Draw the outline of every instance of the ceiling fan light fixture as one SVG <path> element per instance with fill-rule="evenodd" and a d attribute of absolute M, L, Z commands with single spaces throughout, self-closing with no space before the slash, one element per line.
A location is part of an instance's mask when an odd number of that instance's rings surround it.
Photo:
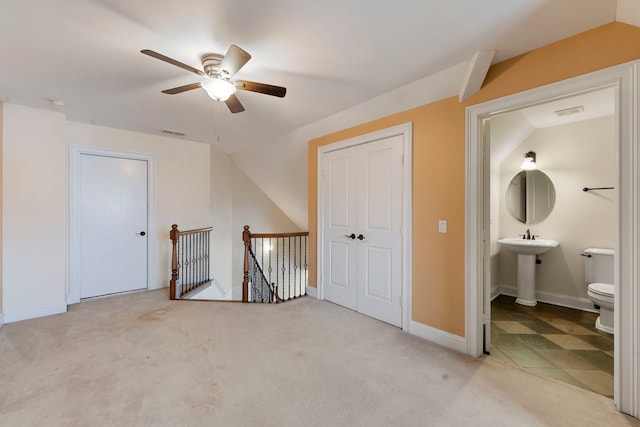
<path fill-rule="evenodd" d="M 206 80 L 200 84 L 205 90 L 209 96 L 213 99 L 217 101 L 226 101 L 231 95 L 235 94 L 236 90 L 236 86 L 232 83 L 227 80 L 218 77 L 214 77 Z"/>

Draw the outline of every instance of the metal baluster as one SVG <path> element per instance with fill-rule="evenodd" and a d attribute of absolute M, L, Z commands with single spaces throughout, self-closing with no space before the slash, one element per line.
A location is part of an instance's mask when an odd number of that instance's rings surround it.
<path fill-rule="evenodd" d="M 180 255 L 181 263 L 181 267 L 179 272 L 180 282 L 180 293 L 179 291 L 180 297 L 183 293 L 184 277 L 185 264 L 184 259 L 184 236 L 180 235 L 179 238 Z"/>
<path fill-rule="evenodd" d="M 297 263 L 298 279 L 298 287 L 297 294 L 298 298 L 301 294 L 302 280 L 302 259 L 301 255 L 302 251 L 302 236 L 298 236 L 298 244 L 299 248 L 297 254 L 298 259 L 296 265 Z"/>
<path fill-rule="evenodd" d="M 269 247 L 268 256 L 268 280 L 270 284 L 272 281 L 272 270 L 271 265 L 272 251 L 273 249 L 272 244 L 272 240 L 273 239 L 269 238 L 269 244 L 268 242 Z"/>
<path fill-rule="evenodd" d="M 203 276 L 202 271 L 202 256 L 203 252 L 202 241 L 203 233 L 201 233 L 203 232 L 197 233 L 197 255 L 196 255 L 198 262 L 197 277 L 198 275 L 196 282 L 199 284 L 203 282 L 202 277 Z"/>
<path fill-rule="evenodd" d="M 207 280 L 211 279 L 210 274 L 210 245 L 211 233 L 209 230 L 207 233 L 207 239 L 206 246 L 207 250 L 206 273 L 206 278 Z"/>
<path fill-rule="evenodd" d="M 193 236 L 191 233 L 189 236 L 189 292 L 192 288 L 192 286 L 194 277 L 193 270 L 194 272 L 193 259 Z"/>
<path fill-rule="evenodd" d="M 287 299 L 291 298 L 291 237 L 288 237 L 288 297 Z"/>
<path fill-rule="evenodd" d="M 199 276 L 199 233 L 195 233 L 193 236 L 194 240 L 194 276 L 193 287 L 195 288 L 199 282 L 200 277 Z"/>
<path fill-rule="evenodd" d="M 203 263 L 204 257 L 204 238 L 205 232 L 200 232 L 202 233 L 199 233 L 200 244 L 199 259 L 199 280 L 198 278 L 199 283 L 204 283 L 204 261 Z"/>
<path fill-rule="evenodd" d="M 305 262 L 304 266 L 305 274 L 305 286 L 304 293 L 306 296 L 306 286 L 308 282 L 308 274 L 307 255 L 307 236 L 304 236 L 304 242 L 305 248 L 304 252 Z"/>
<path fill-rule="evenodd" d="M 298 296 L 297 287 L 297 250 L 299 237 L 297 236 L 295 237 L 294 238 L 294 252 L 293 256 L 294 262 L 294 292 L 294 298 Z"/>
<path fill-rule="evenodd" d="M 280 253 L 280 246 L 281 248 L 280 238 L 276 238 L 276 289 L 280 290 L 281 286 L 280 277 L 278 270 L 278 261 Z M 282 296 L 284 296 L 284 291 L 282 291 Z"/>

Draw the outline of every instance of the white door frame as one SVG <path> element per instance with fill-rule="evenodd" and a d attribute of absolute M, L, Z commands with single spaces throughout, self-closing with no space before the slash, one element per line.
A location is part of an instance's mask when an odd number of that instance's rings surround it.
<path fill-rule="evenodd" d="M 80 302 L 80 288 L 78 267 L 79 263 L 79 254 L 78 187 L 80 159 L 80 155 L 93 155 L 126 159 L 147 161 L 147 202 L 148 206 L 147 213 L 147 290 L 155 282 L 156 262 L 155 209 L 155 185 L 154 181 L 155 171 L 154 156 L 147 154 L 110 150 L 93 147 L 71 144 L 69 148 L 70 161 L 69 180 L 70 195 L 69 200 L 69 280 L 67 292 L 67 303 L 72 304 Z"/>
<path fill-rule="evenodd" d="M 317 164 L 317 255 L 318 262 L 317 267 L 317 298 L 323 300 L 323 245 L 322 236 L 323 224 L 322 211 L 323 207 L 322 202 L 323 187 L 322 166 L 323 158 L 325 153 L 396 136 L 401 136 L 403 141 L 403 161 L 402 206 L 403 210 L 402 219 L 402 296 L 401 300 L 402 308 L 402 329 L 408 332 L 411 318 L 412 245 L 412 122 L 407 123 L 326 145 L 318 147 Z"/>
<path fill-rule="evenodd" d="M 614 242 L 615 256 L 615 323 L 616 333 L 614 337 L 614 401 L 617 409 L 640 418 L 640 365 L 636 357 L 640 352 L 640 286 L 640 149 L 638 145 L 638 132 L 640 61 L 635 61 L 469 107 L 466 111 L 466 236 L 465 241 L 466 331 L 467 353 L 474 356 L 482 355 L 483 297 L 483 252 L 483 224 L 482 143 L 481 120 L 496 113 L 517 109 L 553 98 L 562 97 L 577 92 L 605 86 L 614 86 L 616 90 L 616 100 L 617 126 L 615 190 L 616 198 L 616 222 Z"/>

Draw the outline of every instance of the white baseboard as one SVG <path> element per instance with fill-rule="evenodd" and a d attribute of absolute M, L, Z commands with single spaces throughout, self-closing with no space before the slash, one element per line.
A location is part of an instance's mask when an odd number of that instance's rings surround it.
<path fill-rule="evenodd" d="M 4 324 L 4 312 L 0 312 L 0 329 Z"/>
<path fill-rule="evenodd" d="M 8 310 L 4 312 L 4 322 L 9 323 L 46 316 L 63 313 L 67 312 L 67 303 L 32 308 L 15 310 Z"/>
<path fill-rule="evenodd" d="M 492 301 L 496 298 L 501 294 L 501 289 L 498 285 L 497 287 L 491 289 L 491 291 L 490 300 Z"/>
<path fill-rule="evenodd" d="M 307 286 L 306 289 L 306 295 L 317 299 L 317 288 L 309 286 Z"/>
<path fill-rule="evenodd" d="M 462 353 L 467 353 L 467 344 L 465 338 L 434 328 L 428 326 L 412 320 L 409 326 L 409 333 L 435 343 Z"/>
<path fill-rule="evenodd" d="M 536 291 L 536 297 L 537 301 L 551 304 L 584 311 L 594 312 L 598 312 L 594 307 L 592 301 L 588 298 L 583 298 L 572 296 L 563 295 L 545 291 Z M 514 286 L 503 285 L 499 287 L 499 294 L 515 297 L 517 296 L 517 287 Z"/>

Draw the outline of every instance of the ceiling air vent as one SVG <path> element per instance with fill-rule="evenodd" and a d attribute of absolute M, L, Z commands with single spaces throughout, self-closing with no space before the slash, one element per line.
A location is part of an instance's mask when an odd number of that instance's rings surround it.
<path fill-rule="evenodd" d="M 568 108 L 555 111 L 554 112 L 556 115 L 560 117 L 569 115 L 583 112 L 585 107 L 581 106 L 576 106 L 574 107 Z"/>
<path fill-rule="evenodd" d="M 165 129 L 161 130 L 161 133 L 168 135 L 174 136 L 178 136 L 182 137 L 186 135 L 184 134 L 186 133 L 180 132 L 175 131 Z"/>

